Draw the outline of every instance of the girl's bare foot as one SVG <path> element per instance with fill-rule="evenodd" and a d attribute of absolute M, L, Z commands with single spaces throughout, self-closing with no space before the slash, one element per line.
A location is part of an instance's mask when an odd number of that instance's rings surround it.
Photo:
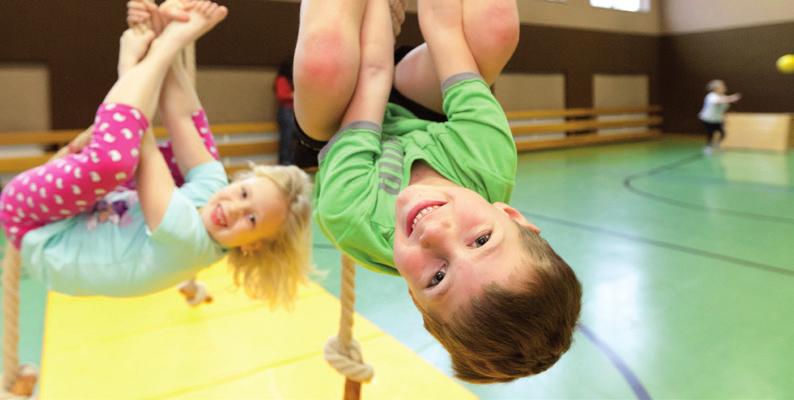
<path fill-rule="evenodd" d="M 172 21 L 176 20 L 177 21 L 185 22 L 189 20 L 189 14 L 185 10 L 186 5 L 191 0 L 165 0 L 159 7 L 159 13 L 163 22 L 163 27 Z"/>
<path fill-rule="evenodd" d="M 209 31 L 219 23 L 227 16 L 228 12 L 227 8 L 211 1 L 203 0 L 183 0 L 182 11 L 188 15 L 189 21 L 174 20 L 169 23 L 156 41 L 158 46 L 172 46 L 176 49 L 180 49 L 195 41 L 204 34 Z M 181 15 L 180 12 L 173 11 L 175 7 L 167 7 L 163 12 L 169 15 Z"/>
<path fill-rule="evenodd" d="M 181 0 L 168 0 L 159 6 L 155 4 L 152 0 L 129 0 L 127 3 L 127 21 L 130 28 L 139 29 L 151 29 L 158 36 L 167 25 L 173 21 L 187 22 L 190 19 L 188 13 L 183 10 L 185 3 Z"/>
<path fill-rule="evenodd" d="M 127 3 L 127 19 L 128 27 L 140 31 L 148 29 L 152 29 L 152 9 L 156 10 L 157 6 L 152 2 L 148 0 L 129 0 Z"/>

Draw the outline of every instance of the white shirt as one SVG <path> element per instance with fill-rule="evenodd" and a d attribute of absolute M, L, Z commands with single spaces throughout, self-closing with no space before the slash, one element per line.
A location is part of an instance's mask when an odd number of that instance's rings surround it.
<path fill-rule="evenodd" d="M 723 121 L 725 112 L 730 108 L 730 104 L 726 103 L 720 103 L 719 101 L 722 96 L 711 91 L 705 98 L 703 107 L 699 114 L 699 117 L 702 121 L 710 123 L 722 123 Z"/>

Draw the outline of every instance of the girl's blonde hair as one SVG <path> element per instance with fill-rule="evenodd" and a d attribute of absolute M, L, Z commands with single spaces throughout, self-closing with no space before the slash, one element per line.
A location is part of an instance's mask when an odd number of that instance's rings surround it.
<path fill-rule="evenodd" d="M 229 254 L 228 263 L 234 271 L 234 281 L 237 286 L 242 286 L 250 297 L 265 300 L 272 308 L 280 305 L 291 306 L 297 294 L 298 286 L 307 282 L 309 274 L 313 272 L 311 261 L 311 198 L 312 186 L 309 176 L 300 168 L 293 166 L 267 166 L 251 164 L 250 169 L 238 174 L 234 180 L 247 179 L 253 177 L 269 179 L 280 189 L 286 201 L 288 212 L 279 235 L 275 238 L 266 240 L 254 251 L 244 252 L 239 248 L 232 249 Z"/>

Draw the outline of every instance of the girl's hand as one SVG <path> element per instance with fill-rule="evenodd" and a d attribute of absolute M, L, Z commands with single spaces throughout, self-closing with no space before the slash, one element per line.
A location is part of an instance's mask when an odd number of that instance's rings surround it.
<path fill-rule="evenodd" d="M 82 151 L 90 142 L 92 137 L 93 129 L 93 125 L 88 128 L 82 132 L 76 137 L 68 144 L 60 149 L 51 159 L 52 160 L 61 158 L 71 154 L 76 154 Z"/>

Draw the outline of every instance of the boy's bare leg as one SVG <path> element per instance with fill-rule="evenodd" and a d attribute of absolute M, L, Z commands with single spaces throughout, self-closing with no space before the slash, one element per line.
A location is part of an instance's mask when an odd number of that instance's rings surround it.
<path fill-rule="evenodd" d="M 520 28 L 516 0 L 461 0 L 463 14 L 463 29 L 467 44 L 477 64 L 480 73 L 488 84 L 493 84 L 511 57 L 517 46 Z M 437 76 L 431 55 L 426 43 L 411 51 L 396 67 L 395 78 L 395 87 L 408 98 L 436 112 L 442 112 L 442 94 L 440 90 L 441 83 Z"/>
<path fill-rule="evenodd" d="M 322 141 L 329 140 L 338 129 L 356 86 L 361 60 L 361 28 L 367 0 L 303 0 L 301 6 L 300 25 L 294 63 L 294 74 L 295 92 L 294 99 L 296 116 L 302 129 L 312 138 Z"/>
<path fill-rule="evenodd" d="M 369 121 L 381 125 L 393 80 L 394 68 L 393 52 L 394 40 L 389 0 L 368 0 L 361 32 L 361 62 L 357 84 L 353 97 L 345 114 L 341 126 L 357 121 Z"/>

